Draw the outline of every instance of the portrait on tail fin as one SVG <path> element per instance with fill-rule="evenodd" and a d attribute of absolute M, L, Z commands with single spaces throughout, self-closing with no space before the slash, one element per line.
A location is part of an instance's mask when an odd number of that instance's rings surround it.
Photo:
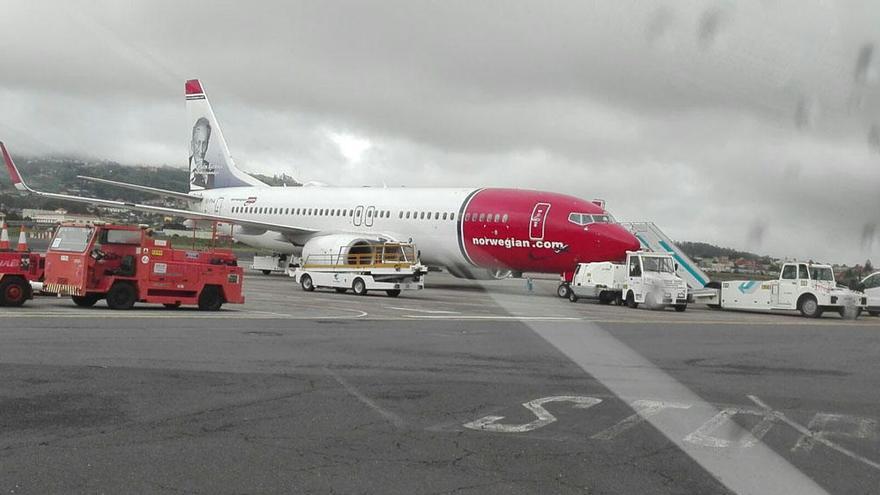
<path fill-rule="evenodd" d="M 189 159 L 190 177 L 191 189 L 210 189 L 214 187 L 215 177 L 215 169 L 205 158 L 211 135 L 211 126 L 207 118 L 201 117 L 195 122 L 192 130 L 191 145 L 191 155 Z"/>

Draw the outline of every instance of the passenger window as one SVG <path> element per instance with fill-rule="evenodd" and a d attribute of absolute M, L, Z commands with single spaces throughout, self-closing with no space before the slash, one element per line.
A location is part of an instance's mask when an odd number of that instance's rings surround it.
<path fill-rule="evenodd" d="M 406 213 L 406 219 L 410 219 L 410 213 L 408 210 Z"/>
<path fill-rule="evenodd" d="M 797 278 L 797 269 L 796 265 L 787 265 L 783 267 L 782 277 L 780 278 L 787 280 L 793 280 Z"/>
<path fill-rule="evenodd" d="M 465 221 L 470 221 L 471 214 L 470 213 L 466 213 L 465 217 Z"/>
<path fill-rule="evenodd" d="M 425 216 L 425 212 L 421 212 L 420 215 L 420 219 L 423 220 L 424 220 Z"/>
<path fill-rule="evenodd" d="M 502 217 L 502 223 L 507 223 L 509 219 L 509 218 L 508 214 L 504 214 Z"/>
<path fill-rule="evenodd" d="M 500 222 L 501 219 L 501 215 L 496 213 L 494 217 L 494 222 Z"/>
<path fill-rule="evenodd" d="M 479 216 L 479 221 L 482 222 L 485 220 L 485 213 L 480 213 Z"/>
<path fill-rule="evenodd" d="M 450 216 L 450 220 L 455 220 L 455 213 L 451 213 Z"/>
<path fill-rule="evenodd" d="M 446 220 L 448 216 L 448 213 L 446 212 L 444 212 L 442 218 L 444 220 Z"/>
<path fill-rule="evenodd" d="M 807 265 L 803 264 L 799 264 L 799 278 L 802 279 L 807 279 L 807 281 L 810 277 Z"/>

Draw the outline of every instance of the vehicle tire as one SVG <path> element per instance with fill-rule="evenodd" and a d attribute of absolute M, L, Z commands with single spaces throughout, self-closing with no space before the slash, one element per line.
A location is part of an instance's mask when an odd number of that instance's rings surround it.
<path fill-rule="evenodd" d="M 268 269 L 264 269 L 260 271 L 265 275 L 270 275 L 272 272 L 273 271 Z"/>
<path fill-rule="evenodd" d="M 344 288 L 335 288 L 335 291 L 338 293 L 346 293 L 348 289 Z"/>
<path fill-rule="evenodd" d="M 397 297 L 400 295 L 401 291 L 400 289 L 388 289 L 390 290 L 386 290 L 386 294 L 390 297 Z"/>
<path fill-rule="evenodd" d="M 300 283 L 303 290 L 310 292 L 316 290 L 312 278 L 307 274 L 305 274 L 300 277 Z"/>
<path fill-rule="evenodd" d="M 21 307 L 31 296 L 31 288 L 29 283 L 23 278 L 16 276 L 6 277 L 0 284 L 0 306 Z"/>
<path fill-rule="evenodd" d="M 557 291 L 557 295 L 562 298 L 566 298 L 569 297 L 569 294 L 571 290 L 568 284 L 566 283 L 562 283 L 558 286 Z"/>
<path fill-rule="evenodd" d="M 578 297 L 573 290 L 569 290 L 569 294 L 568 298 L 570 302 L 574 303 L 578 301 L 579 298 Z"/>
<path fill-rule="evenodd" d="M 355 295 L 362 296 L 367 294 L 367 289 L 364 280 L 360 278 L 356 278 L 353 282 L 352 289 Z"/>
<path fill-rule="evenodd" d="M 605 291 L 601 291 L 599 295 L 598 300 L 599 303 L 603 305 L 607 305 L 611 304 L 614 300 L 614 296 Z"/>
<path fill-rule="evenodd" d="M 137 301 L 137 290 L 135 286 L 126 282 L 117 282 L 111 287 L 106 296 L 107 307 L 116 310 L 131 309 Z"/>
<path fill-rule="evenodd" d="M 875 317 L 880 316 L 880 311 L 875 311 L 869 310 L 868 313 L 870 316 L 874 316 Z"/>
<path fill-rule="evenodd" d="M 804 295 L 798 302 L 797 307 L 802 316 L 810 318 L 817 318 L 821 316 L 823 312 L 814 296 L 810 295 Z"/>
<path fill-rule="evenodd" d="M 679 304 L 674 306 L 676 312 L 685 312 L 687 308 L 687 304 Z"/>
<path fill-rule="evenodd" d="M 101 295 L 97 293 L 93 293 L 82 296 L 72 296 L 72 300 L 77 306 L 84 307 L 92 307 L 101 299 Z"/>
<path fill-rule="evenodd" d="M 707 288 L 716 289 L 719 291 L 719 301 L 720 298 L 721 283 L 716 281 L 710 281 L 703 287 Z M 721 304 L 708 304 L 707 306 L 712 309 L 721 309 Z"/>
<path fill-rule="evenodd" d="M 635 302 L 634 293 L 631 291 L 627 293 L 626 300 L 626 305 L 628 308 L 635 309 L 639 306 L 637 302 Z"/>
<path fill-rule="evenodd" d="M 205 311 L 218 311 L 221 307 L 223 303 L 222 295 L 220 289 L 216 286 L 208 285 L 203 288 L 198 299 L 198 309 Z"/>
<path fill-rule="evenodd" d="M 180 302 L 177 302 L 173 303 L 164 303 L 163 306 L 167 309 L 177 309 L 181 307 L 181 303 Z"/>

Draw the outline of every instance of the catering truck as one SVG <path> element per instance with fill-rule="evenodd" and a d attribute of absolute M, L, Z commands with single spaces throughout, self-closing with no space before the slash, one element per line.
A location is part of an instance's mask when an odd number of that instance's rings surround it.
<path fill-rule="evenodd" d="M 418 290 L 424 288 L 424 277 L 428 269 L 419 262 L 417 249 L 414 244 L 386 241 L 379 241 L 362 238 L 351 238 L 341 246 L 333 243 L 339 240 L 329 235 L 326 240 L 318 238 L 309 241 L 303 248 L 303 256 L 288 273 L 306 291 L 313 291 L 317 288 L 332 288 L 341 293 L 351 290 L 355 295 L 365 295 L 371 290 L 380 290 L 392 297 L 398 297 L 402 290 Z"/>
<path fill-rule="evenodd" d="M 788 262 L 783 265 L 778 280 L 743 280 L 716 282 L 710 282 L 705 288 L 714 290 L 701 292 L 695 295 L 697 301 L 704 302 L 713 308 L 758 311 L 798 311 L 805 317 L 817 318 L 827 311 L 833 311 L 845 317 L 849 309 L 856 318 L 867 305 L 867 299 L 864 293 L 851 290 L 836 283 L 831 265 L 800 262 Z"/>
<path fill-rule="evenodd" d="M 627 253 L 625 263 L 602 262 L 582 263 L 577 265 L 570 285 L 569 298 L 570 302 L 576 302 L 581 298 L 595 299 L 604 304 L 615 302 L 636 309 L 641 303 L 653 308 L 673 307 L 676 311 L 685 311 L 688 303 L 688 290 L 686 282 L 676 274 L 678 267 L 673 255 L 667 252 L 631 251 Z"/>
<path fill-rule="evenodd" d="M 230 250 L 218 249 L 199 251 L 173 248 L 168 240 L 153 238 L 146 226 L 94 224 L 63 224 L 58 227 L 46 253 L 43 292 L 60 296 L 71 296 L 76 306 L 91 307 L 103 298 L 111 309 L 130 309 L 138 302 L 163 304 L 167 308 L 176 308 L 182 305 L 196 305 L 199 309 L 216 311 L 225 303 L 243 303 L 242 287 L 243 277 L 242 268 L 237 265 L 237 258 Z"/>

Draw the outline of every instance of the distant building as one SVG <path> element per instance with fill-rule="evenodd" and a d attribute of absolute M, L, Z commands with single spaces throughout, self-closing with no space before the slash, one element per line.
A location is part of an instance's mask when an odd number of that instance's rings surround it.
<path fill-rule="evenodd" d="M 90 222 L 99 221 L 102 219 L 92 215 L 70 214 L 64 209 L 51 210 L 29 209 L 22 209 L 22 219 L 30 218 L 37 226 L 51 226 L 63 222 Z"/>

